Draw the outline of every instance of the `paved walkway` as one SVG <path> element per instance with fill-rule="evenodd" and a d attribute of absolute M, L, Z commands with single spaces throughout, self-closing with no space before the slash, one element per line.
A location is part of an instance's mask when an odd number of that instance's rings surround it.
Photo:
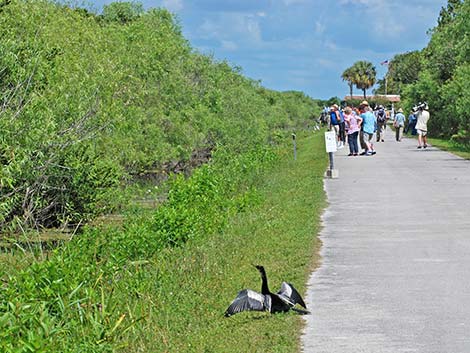
<path fill-rule="evenodd" d="M 311 315 L 307 315 L 302 343 L 304 353 L 393 353 L 408 352 L 443 353 L 470 353 L 470 162 L 432 147 L 418 151 L 415 140 L 406 139 L 399 144 L 387 128 L 386 142 L 376 144 L 377 155 L 373 156 L 347 157 L 347 147 L 335 153 L 335 166 L 339 171 L 339 179 L 325 180 L 325 186 L 330 204 L 323 217 L 324 228 L 321 233 L 322 247 L 322 266 L 310 277 L 307 301 Z"/>

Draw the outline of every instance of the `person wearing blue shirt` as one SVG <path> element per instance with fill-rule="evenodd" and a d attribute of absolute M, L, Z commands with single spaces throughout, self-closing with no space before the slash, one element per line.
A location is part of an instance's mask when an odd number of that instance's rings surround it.
<path fill-rule="evenodd" d="M 344 134 L 344 117 L 340 111 L 338 105 L 334 104 L 333 104 L 330 109 L 330 129 L 331 131 L 335 131 L 335 133 L 337 137 L 337 145 L 338 149 L 343 148 L 344 146 L 344 138 L 342 138 L 342 134 Z"/>
<path fill-rule="evenodd" d="M 405 123 L 405 119 L 406 119 L 403 113 L 403 111 L 401 108 L 397 111 L 399 112 L 395 115 L 393 124 L 395 128 L 396 136 L 396 140 L 397 142 L 401 142 L 403 134 L 403 131 Z"/>
<path fill-rule="evenodd" d="M 369 105 L 367 101 L 363 101 L 360 105 L 361 117 L 363 121 L 362 124 L 362 129 L 361 133 L 363 138 L 363 146 L 365 147 L 365 151 L 360 155 L 369 155 L 367 156 L 373 155 L 376 153 L 374 150 L 372 141 L 373 135 L 376 129 L 376 119 L 374 114 L 370 110 Z"/>
<path fill-rule="evenodd" d="M 411 131 L 411 135 L 417 135 L 417 132 L 415 127 L 417 122 L 416 114 L 417 108 L 415 107 L 413 107 L 412 111 L 408 118 L 408 124 L 404 131 L 405 134 Z"/>

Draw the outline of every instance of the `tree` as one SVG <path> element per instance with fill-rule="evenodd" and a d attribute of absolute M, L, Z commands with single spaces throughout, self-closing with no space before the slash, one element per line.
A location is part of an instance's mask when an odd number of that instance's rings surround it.
<path fill-rule="evenodd" d="M 364 100 L 366 97 L 366 90 L 373 86 L 376 81 L 376 69 L 371 62 L 365 61 L 358 61 L 351 68 L 354 74 L 353 81 L 357 88 L 363 90 Z"/>
<path fill-rule="evenodd" d="M 111 211 L 130 195 L 120 191 L 134 179 L 153 174 L 159 180 L 174 172 L 188 173 L 206 159 L 216 147 L 237 155 L 274 141 L 286 131 L 305 126 L 311 116 L 320 113 L 320 108 L 309 97 L 297 92 L 260 94 L 260 83 L 244 77 L 237 68 L 194 51 L 182 34 L 179 25 L 169 11 L 162 9 L 141 10 L 143 6 L 125 2 L 110 4 L 101 16 L 74 10 L 51 1 L 0 1 L 0 39 L 0 58 L 0 231 L 83 224 L 97 215 Z"/>
<path fill-rule="evenodd" d="M 467 40 L 462 40 L 467 29 L 463 31 L 455 31 L 457 16 L 463 4 L 461 0 L 449 0 L 446 8 L 442 7 L 438 19 L 438 25 L 428 32 L 433 35 L 427 46 L 423 51 L 425 57 L 427 61 L 426 66 L 433 74 L 434 78 L 442 84 L 452 78 L 453 73 L 458 65 L 457 58 L 459 47 Z"/>
<path fill-rule="evenodd" d="M 114 2 L 110 4 L 103 7 L 103 17 L 106 21 L 113 22 L 118 22 L 124 24 L 128 23 L 136 19 L 143 14 L 144 11 L 142 3 L 132 2 Z"/>
<path fill-rule="evenodd" d="M 408 106 L 424 100 L 430 103 L 433 118 L 429 125 L 429 133 L 448 138 L 454 134 L 466 137 L 470 136 L 467 122 L 470 118 L 468 111 L 469 86 L 465 83 L 469 80 L 468 59 L 470 55 L 470 48 L 468 44 L 468 37 L 470 33 L 470 1 L 448 0 L 447 7 L 441 9 L 438 20 L 438 25 L 429 32 L 432 36 L 429 43 L 422 51 L 422 66 L 419 78 L 415 83 L 406 86 L 402 97 Z"/>
<path fill-rule="evenodd" d="M 438 28 L 446 25 L 453 21 L 455 17 L 457 8 L 462 4 L 462 0 L 448 0 L 448 2 L 447 7 L 441 7 L 441 9 L 438 20 Z"/>
<path fill-rule="evenodd" d="M 375 91 L 375 93 L 385 93 L 385 83 L 387 86 L 387 92 L 394 94 L 401 94 L 404 85 L 411 84 L 417 81 L 419 77 L 419 74 L 422 70 L 422 53 L 419 51 L 413 51 L 402 54 L 398 54 L 393 57 L 388 66 L 388 71 L 386 75 L 387 79 L 387 83 L 384 79 L 378 81 L 378 87 Z"/>
<path fill-rule="evenodd" d="M 330 107 L 335 104 L 339 106 L 340 104 L 341 106 L 341 99 L 339 97 L 335 96 L 334 97 L 330 97 L 328 100 L 324 101 L 324 102 L 323 106 Z"/>
<path fill-rule="evenodd" d="M 354 80 L 355 75 L 354 71 L 352 67 L 350 67 L 343 72 L 341 76 L 342 80 L 347 82 L 350 90 L 350 95 L 352 99 L 353 94 L 353 90 Z"/>

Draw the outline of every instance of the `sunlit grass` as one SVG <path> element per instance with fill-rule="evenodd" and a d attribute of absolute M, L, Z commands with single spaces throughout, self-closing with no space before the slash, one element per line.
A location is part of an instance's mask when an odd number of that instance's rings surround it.
<path fill-rule="evenodd" d="M 145 206 L 128 211 L 133 224 L 106 222 L 94 225 L 62 248 L 35 254 L 23 250 L 13 248 L 1 258 L 5 265 L 0 273 L 4 285 L 1 293 L 5 299 L 1 310 L 6 312 L 0 336 L 0 351 L 13 352 L 16 344 L 32 347 L 33 351 L 62 352 L 291 352 L 298 352 L 302 320 L 294 313 L 271 315 L 267 313 L 241 313 L 225 319 L 223 313 L 240 289 L 248 288 L 260 291 L 260 276 L 251 264 L 265 265 L 272 290 L 277 291 L 282 281 L 289 281 L 303 294 L 309 273 L 318 261 L 318 233 L 321 213 L 325 205 L 323 175 L 327 161 L 321 134 L 298 134 L 298 158 L 294 162 L 291 148 L 287 148 L 275 166 L 269 169 L 249 189 L 250 201 L 243 211 L 231 217 L 220 232 L 190 239 L 176 247 L 164 247 L 156 253 L 141 251 L 142 257 L 134 259 L 119 255 L 119 247 L 136 246 L 145 247 L 147 243 L 140 241 L 151 227 L 155 214 Z"/>
<path fill-rule="evenodd" d="M 294 161 L 287 153 L 277 168 L 260 183 L 258 190 L 264 202 L 232 219 L 224 232 L 209 239 L 189 243 L 183 248 L 166 250 L 150 263 L 141 274 L 144 300 L 130 301 L 129 305 L 135 305 L 134 310 L 145 313 L 145 320 L 121 340 L 130 344 L 124 351 L 181 352 L 297 352 L 299 348 L 299 338 L 302 319 L 293 313 L 273 315 L 265 313 L 241 313 L 229 318 L 223 318 L 224 311 L 240 289 L 249 288 L 259 291 L 261 283 L 258 272 L 250 264 L 261 264 L 266 267 L 272 291 L 278 291 L 281 282 L 285 280 L 294 284 L 300 292 L 304 294 L 307 277 L 318 260 L 317 250 L 319 246 L 316 236 L 319 230 L 319 218 L 325 203 L 322 178 L 327 163 L 320 134 L 299 139 L 298 160 Z"/>
<path fill-rule="evenodd" d="M 470 159 L 470 151 L 469 147 L 465 147 L 465 146 L 454 143 L 453 142 L 446 139 L 428 138 L 429 143 L 434 146 L 442 150 L 444 150 L 450 152 L 459 156 L 465 159 Z"/>
<path fill-rule="evenodd" d="M 466 146 L 461 144 L 456 143 L 448 139 L 430 137 L 428 136 L 427 140 L 429 144 L 435 147 L 448 152 L 452 153 L 465 159 L 470 159 L 470 146 Z M 417 139 L 417 136 L 409 135 L 409 134 L 405 137 Z"/>

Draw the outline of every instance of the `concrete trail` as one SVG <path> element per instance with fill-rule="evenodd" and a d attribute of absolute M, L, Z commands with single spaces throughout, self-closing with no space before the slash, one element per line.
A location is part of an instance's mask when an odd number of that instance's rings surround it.
<path fill-rule="evenodd" d="M 310 278 L 306 300 L 312 314 L 305 317 L 306 325 L 302 339 L 303 351 L 307 353 L 390 353 L 411 352 L 434 353 L 470 353 L 470 162 L 432 147 L 418 150 L 416 140 L 406 139 L 398 144 L 388 127 L 385 142 L 375 143 L 377 154 L 373 156 L 348 157 L 348 147 L 335 153 L 335 166 L 339 171 L 339 179 L 325 179 L 325 187 L 330 205 L 323 216 L 321 266 Z"/>

